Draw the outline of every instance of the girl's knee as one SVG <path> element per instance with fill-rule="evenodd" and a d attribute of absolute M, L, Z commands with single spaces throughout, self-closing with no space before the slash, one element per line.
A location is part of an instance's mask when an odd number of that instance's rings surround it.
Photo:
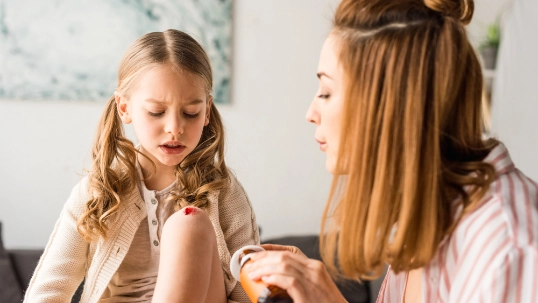
<path fill-rule="evenodd" d="M 204 231 L 213 230 L 211 222 L 207 213 L 203 210 L 199 208 L 195 207 L 185 207 L 172 215 L 167 219 L 164 225 L 163 229 L 163 233 L 175 232 L 179 232 L 183 233 L 187 232 Z"/>

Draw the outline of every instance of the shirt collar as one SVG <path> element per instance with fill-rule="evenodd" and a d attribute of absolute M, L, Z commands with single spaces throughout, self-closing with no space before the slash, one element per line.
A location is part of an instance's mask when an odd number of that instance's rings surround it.
<path fill-rule="evenodd" d="M 493 165 L 498 175 L 506 174 L 515 170 L 515 166 L 509 154 L 507 149 L 504 144 L 499 142 L 484 159 L 483 162 L 489 163 Z"/>

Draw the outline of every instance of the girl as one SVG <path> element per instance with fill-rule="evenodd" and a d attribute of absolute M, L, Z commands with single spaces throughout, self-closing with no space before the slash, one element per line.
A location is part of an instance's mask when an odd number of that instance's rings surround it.
<path fill-rule="evenodd" d="M 327 156 L 326 168 L 334 175 L 332 191 L 326 209 L 323 222 L 321 248 L 330 272 L 354 279 L 370 279 L 381 274 L 386 263 L 391 264 L 377 302 L 538 302 L 538 185 L 516 169 L 505 146 L 497 140 L 483 138 L 481 118 L 481 102 L 483 79 L 478 58 L 466 37 L 464 25 L 470 22 L 473 12 L 473 0 L 345 0 L 340 3 L 334 18 L 334 29 L 323 46 L 318 69 L 320 88 L 307 113 L 307 120 L 316 125 L 316 139 Z M 323 264 L 306 258 L 291 247 L 265 246 L 273 250 L 255 254 L 245 269 L 251 271 L 251 277 L 286 289 L 296 302 L 345 302 Z"/>
<path fill-rule="evenodd" d="M 145 34 L 130 46 L 120 64 L 117 90 L 107 103 L 97 131 L 92 152 L 92 165 L 88 175 L 73 189 L 32 278 L 24 302 L 69 302 L 84 278 L 84 289 L 80 302 L 151 302 L 192 302 L 248 302 L 248 298 L 229 272 L 230 253 L 247 244 L 259 243 L 258 231 L 251 205 L 244 190 L 225 165 L 223 124 L 210 94 L 212 87 L 212 73 L 208 57 L 200 45 L 191 36 L 176 30 Z M 124 135 L 122 123 L 133 125 L 140 146 L 135 147 Z"/>

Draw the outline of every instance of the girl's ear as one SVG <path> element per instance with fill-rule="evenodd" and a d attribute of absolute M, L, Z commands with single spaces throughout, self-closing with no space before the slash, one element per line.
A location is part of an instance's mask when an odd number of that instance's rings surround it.
<path fill-rule="evenodd" d="M 207 103 L 206 117 L 205 120 L 204 126 L 207 126 L 209 123 L 210 115 L 212 104 L 213 97 L 211 96 L 209 96 Z"/>
<path fill-rule="evenodd" d="M 117 107 L 118 115 L 119 113 L 120 118 L 124 124 L 130 124 L 132 121 L 128 109 L 128 105 L 127 101 L 125 97 L 116 92 L 115 94 L 115 98 Z"/>

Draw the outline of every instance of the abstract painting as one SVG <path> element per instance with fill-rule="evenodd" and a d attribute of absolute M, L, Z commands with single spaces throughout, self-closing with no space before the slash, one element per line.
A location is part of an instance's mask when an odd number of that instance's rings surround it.
<path fill-rule="evenodd" d="M 21 100 L 48 100 L 93 101 L 106 100 L 114 93 L 118 66 L 124 52 L 135 39 L 148 32 L 161 31 L 172 28 L 187 32 L 203 45 L 210 58 L 214 75 L 214 84 L 213 95 L 216 103 L 229 103 L 232 19 L 232 0 L 14 0 L 0 0 L 0 99 Z"/>

